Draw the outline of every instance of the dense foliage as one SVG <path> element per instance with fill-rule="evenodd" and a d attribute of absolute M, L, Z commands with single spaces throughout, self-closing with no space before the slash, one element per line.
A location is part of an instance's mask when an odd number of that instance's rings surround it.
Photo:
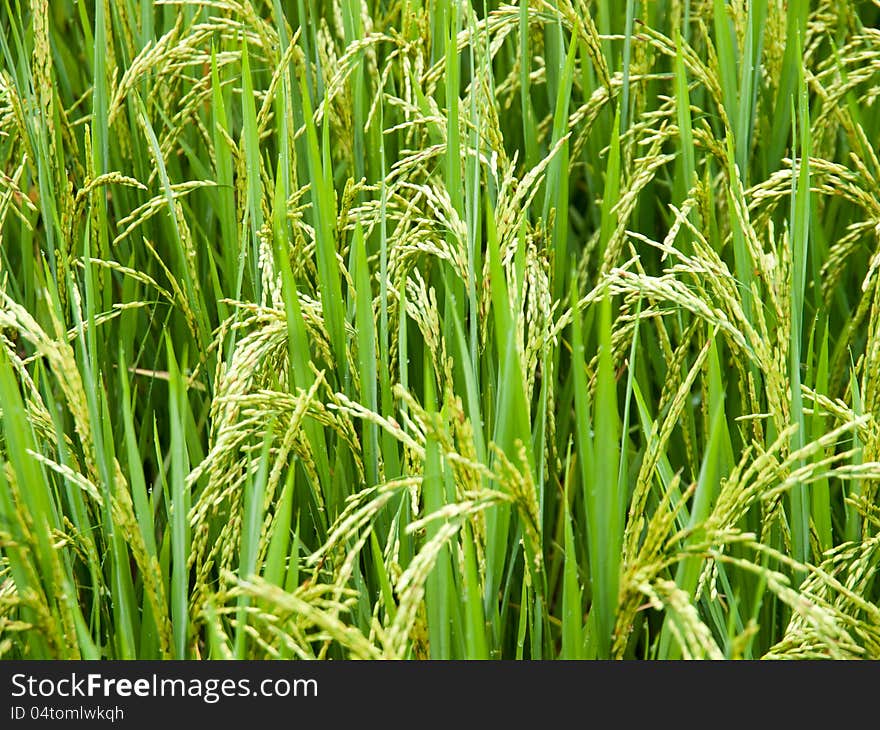
<path fill-rule="evenodd" d="M 532 0 L 515 5 L 451 0 L 119 0 L 2 0 L 0 28 L 0 655 L 8 658 L 594 658 L 879 658 L 880 312 L 880 3 L 833 0 Z"/>

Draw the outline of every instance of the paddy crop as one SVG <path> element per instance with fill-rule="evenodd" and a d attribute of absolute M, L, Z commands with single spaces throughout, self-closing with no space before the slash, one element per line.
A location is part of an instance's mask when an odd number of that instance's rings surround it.
<path fill-rule="evenodd" d="M 513 5 L 452 0 L 213 0 L 209 1 L 1 0 L 0 34 L 0 656 L 7 658 L 638 658 L 879 658 L 880 476 L 880 3 L 848 1 L 534 0 Z"/>

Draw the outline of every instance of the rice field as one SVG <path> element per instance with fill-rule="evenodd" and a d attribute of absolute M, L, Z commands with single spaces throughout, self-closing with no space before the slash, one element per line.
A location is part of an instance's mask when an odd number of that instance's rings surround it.
<path fill-rule="evenodd" d="M 519 2 L 440 0 L 1 0 L 0 31 L 0 657 L 7 659 L 880 659 L 880 183 L 880 3 L 851 0 L 530 0 Z"/>

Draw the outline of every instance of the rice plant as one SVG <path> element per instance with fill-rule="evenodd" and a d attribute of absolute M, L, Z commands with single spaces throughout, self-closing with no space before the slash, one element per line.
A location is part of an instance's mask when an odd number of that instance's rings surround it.
<path fill-rule="evenodd" d="M 880 506 L 880 3 L 832 0 L 530 0 L 508 5 L 494 0 L 158 0 L 1 0 L 0 31 L 0 654 L 3 658 L 476 659 L 880 658 Z"/>

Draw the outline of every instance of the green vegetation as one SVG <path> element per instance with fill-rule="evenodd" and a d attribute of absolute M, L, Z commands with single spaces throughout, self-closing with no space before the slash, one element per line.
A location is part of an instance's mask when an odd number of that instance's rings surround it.
<path fill-rule="evenodd" d="M 0 0 L 0 656 L 7 658 L 880 658 L 880 505 L 880 39 L 878 2 L 781 0 L 534 0 L 516 5 L 448 0 L 165 0 Z"/>

